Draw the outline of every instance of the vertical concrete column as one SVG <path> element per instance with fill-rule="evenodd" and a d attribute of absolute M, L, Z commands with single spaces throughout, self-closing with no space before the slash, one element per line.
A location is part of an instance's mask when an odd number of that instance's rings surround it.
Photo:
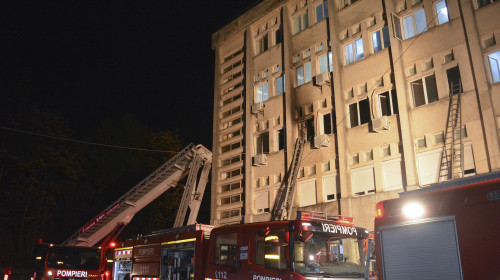
<path fill-rule="evenodd" d="M 419 183 L 411 126 L 411 120 L 410 111 L 412 107 L 411 91 L 406 84 L 404 72 L 404 58 L 402 45 L 401 41 L 393 36 L 394 32 L 392 18 L 392 13 L 395 13 L 395 1 L 391 0 L 385 0 L 386 14 L 388 23 L 391 45 L 391 49 L 393 64 L 395 85 L 398 98 L 399 116 L 399 120 L 400 140 L 403 148 L 402 155 L 404 162 L 404 170 L 407 188 L 417 187 Z"/>

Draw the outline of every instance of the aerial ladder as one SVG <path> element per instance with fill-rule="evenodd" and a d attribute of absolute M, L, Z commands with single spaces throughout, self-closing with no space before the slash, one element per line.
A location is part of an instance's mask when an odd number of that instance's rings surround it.
<path fill-rule="evenodd" d="M 271 214 L 271 221 L 282 220 L 290 220 L 291 218 L 292 209 L 296 190 L 297 176 L 300 169 L 305 141 L 305 125 L 302 121 L 299 125 L 298 137 L 296 140 L 293 157 L 288 171 L 284 179 L 281 184 L 276 197 Z"/>
<path fill-rule="evenodd" d="M 462 120 L 461 97 L 462 90 L 460 81 L 457 85 L 450 84 L 450 98 L 448 114 L 444 137 L 444 146 L 442 151 L 439 169 L 439 176 L 438 180 L 439 182 L 463 177 L 463 163 Z"/>
<path fill-rule="evenodd" d="M 115 239 L 131 220 L 134 215 L 170 188 L 175 187 L 187 175 L 188 177 L 181 202 L 181 206 L 176 219 L 175 226 L 183 226 L 188 208 L 190 209 L 190 214 L 186 224 L 192 224 L 196 222 L 197 215 L 200 207 L 212 162 L 212 152 L 201 145 L 194 146 L 190 144 L 145 178 L 94 218 L 65 241 L 62 245 L 86 246 L 90 247 L 94 246 L 101 241 L 100 246 L 105 246 Z M 202 165 L 203 167 L 200 175 L 199 172 Z"/>

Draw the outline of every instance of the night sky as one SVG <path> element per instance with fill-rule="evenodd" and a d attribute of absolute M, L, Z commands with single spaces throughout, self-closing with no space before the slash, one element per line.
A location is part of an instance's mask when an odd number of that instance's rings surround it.
<path fill-rule="evenodd" d="M 252 0 L 143 1 L 90 1 L 86 0 L 44 1 L 25 1 L 13 0 L 0 3 L 0 42 L 1 62 L 0 73 L 2 86 L 24 83 L 29 80 L 35 89 L 35 98 L 55 113 L 64 116 L 70 123 L 76 137 L 85 135 L 99 120 L 131 113 L 140 121 L 155 130 L 168 131 L 177 131 L 186 142 L 200 143 L 211 148 L 212 137 L 214 53 L 211 49 L 211 35 L 249 7 L 260 1 Z"/>

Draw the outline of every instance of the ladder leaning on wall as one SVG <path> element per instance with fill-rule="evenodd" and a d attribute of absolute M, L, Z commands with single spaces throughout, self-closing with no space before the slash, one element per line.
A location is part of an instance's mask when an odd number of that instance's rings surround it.
<path fill-rule="evenodd" d="M 459 80 L 459 84 L 450 83 L 450 97 L 448 113 L 445 132 L 444 133 L 444 144 L 441 156 L 438 181 L 439 182 L 463 177 L 463 157 L 464 151 L 462 139 L 464 137 L 462 127 L 462 115 L 461 100 L 462 90 L 461 83 Z"/>

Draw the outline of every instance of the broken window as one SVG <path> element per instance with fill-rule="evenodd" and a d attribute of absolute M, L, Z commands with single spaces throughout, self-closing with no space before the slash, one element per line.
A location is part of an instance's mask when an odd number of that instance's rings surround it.
<path fill-rule="evenodd" d="M 380 112 L 382 116 L 389 116 L 394 114 L 398 114 L 397 95 L 395 90 L 392 90 L 379 94 L 379 98 Z"/>
<path fill-rule="evenodd" d="M 434 102 L 438 100 L 438 95 L 435 76 L 434 74 L 426 77 L 412 82 L 410 84 L 412 89 L 414 100 L 415 107 L 417 107 L 430 103 Z"/>
<path fill-rule="evenodd" d="M 325 114 L 323 116 L 323 124 L 321 134 L 331 134 L 336 133 L 336 120 L 335 111 L 331 111 L 333 112 Z"/>
<path fill-rule="evenodd" d="M 267 132 L 260 134 L 256 139 L 256 154 L 268 154 L 269 152 L 269 132 Z"/>
<path fill-rule="evenodd" d="M 349 105 L 350 125 L 351 128 L 369 122 L 371 118 L 370 117 L 370 108 L 369 101 L 367 98 L 362 100 L 355 103 Z"/>
<path fill-rule="evenodd" d="M 277 131 L 278 145 L 277 150 L 284 150 L 285 146 L 285 140 L 284 129 L 281 129 Z"/>
<path fill-rule="evenodd" d="M 312 118 L 305 120 L 306 126 L 306 140 L 309 141 L 315 136 L 315 134 L 313 118 Z"/>
<path fill-rule="evenodd" d="M 461 82 L 460 71 L 458 65 L 454 67 L 446 70 L 446 72 L 448 80 L 448 84 L 449 88 L 452 93 L 452 94 L 456 94 L 460 92 L 462 92 L 462 87 Z"/>

